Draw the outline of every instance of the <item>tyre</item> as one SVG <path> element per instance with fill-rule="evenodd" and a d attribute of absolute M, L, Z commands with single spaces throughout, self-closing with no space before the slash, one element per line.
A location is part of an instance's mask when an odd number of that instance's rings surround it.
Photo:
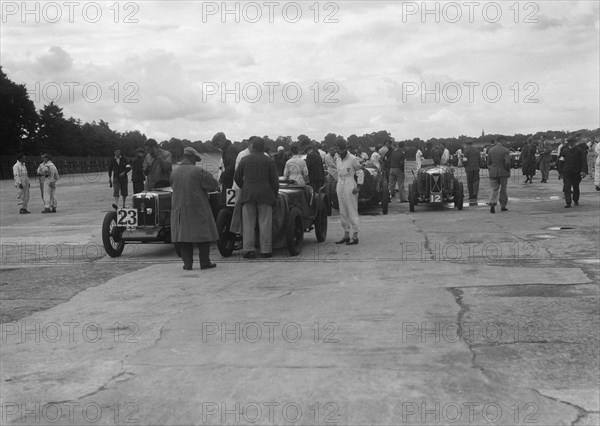
<path fill-rule="evenodd" d="M 304 234 L 304 229 L 302 217 L 300 210 L 296 207 L 294 207 L 290 210 L 286 234 L 287 246 L 289 254 L 292 256 L 296 256 L 299 255 L 302 249 Z"/>
<path fill-rule="evenodd" d="M 219 239 L 217 242 L 217 246 L 220 253 L 223 257 L 230 257 L 232 254 L 234 249 L 235 239 L 234 235 L 229 232 L 230 227 L 232 219 L 232 211 L 229 209 L 222 209 L 218 212 L 216 223 Z"/>
<path fill-rule="evenodd" d="M 464 192 L 463 183 L 459 182 L 457 191 L 455 195 L 455 205 L 457 206 L 458 210 L 463 210 Z"/>
<path fill-rule="evenodd" d="M 316 237 L 318 242 L 322 242 L 325 241 L 327 235 L 328 221 L 328 217 L 325 205 L 322 203 L 320 203 L 320 206 L 314 222 L 315 232 Z"/>
<path fill-rule="evenodd" d="M 116 223 L 117 217 L 116 211 L 111 211 L 106 214 L 102 226 L 102 239 L 105 250 L 110 257 L 119 257 L 122 253 L 124 249 L 125 243 L 121 238 L 121 233 Z"/>
<path fill-rule="evenodd" d="M 410 213 L 415 211 L 415 202 L 416 198 L 415 189 L 414 183 L 412 183 L 408 185 L 409 208 Z"/>

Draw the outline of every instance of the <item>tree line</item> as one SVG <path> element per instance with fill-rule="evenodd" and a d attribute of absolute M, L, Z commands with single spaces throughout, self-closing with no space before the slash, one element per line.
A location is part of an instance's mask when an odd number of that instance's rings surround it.
<path fill-rule="evenodd" d="M 125 157 L 133 157 L 136 148 L 143 147 L 148 137 L 136 130 L 119 132 L 110 128 L 109 124 L 101 119 L 97 122 L 88 123 L 72 117 L 66 118 L 59 106 L 51 102 L 38 111 L 31 100 L 25 86 L 17 84 L 10 80 L 0 67 L 0 128 L 2 144 L 2 156 L 13 156 L 20 151 L 28 155 L 37 155 L 44 152 L 57 156 L 98 158 L 111 157 L 115 149 L 119 148 Z M 266 135 L 264 137 L 266 145 L 272 152 L 279 146 L 283 146 L 287 151 L 293 144 L 321 143 L 331 147 L 338 139 L 345 139 L 350 146 L 359 147 L 366 152 L 395 139 L 385 129 L 360 136 L 353 134 L 347 137 L 330 132 L 320 141 L 313 140 L 304 134 L 298 135 L 295 141 L 291 136 L 279 136 L 274 139 Z M 548 139 L 561 139 L 567 136 L 566 131 L 545 131 L 533 135 L 517 134 L 511 136 L 483 134 L 478 137 L 470 137 L 462 135 L 457 138 L 433 138 L 426 141 L 416 138 L 409 140 L 423 147 L 426 142 L 445 143 L 452 154 L 469 140 L 480 146 L 491 145 L 493 140 L 498 137 L 506 139 L 510 148 L 515 149 L 522 147 L 530 135 L 537 139 L 544 133 Z M 210 140 L 204 141 L 173 138 L 159 142 L 161 147 L 171 152 L 175 159 L 181 159 L 185 146 L 191 146 L 203 153 L 217 152 Z M 592 130 L 583 129 L 578 131 L 585 138 L 600 137 L 600 129 Z M 243 148 L 247 143 L 248 138 L 241 141 L 232 141 Z"/>

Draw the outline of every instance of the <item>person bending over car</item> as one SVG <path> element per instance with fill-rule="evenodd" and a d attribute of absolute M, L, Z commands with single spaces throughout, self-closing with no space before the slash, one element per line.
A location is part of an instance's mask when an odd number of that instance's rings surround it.
<path fill-rule="evenodd" d="M 146 189 L 149 190 L 158 187 L 165 187 L 169 186 L 169 182 L 172 169 L 172 163 L 171 154 L 167 151 L 159 148 L 156 140 L 152 139 L 148 139 L 145 144 L 147 154 L 143 164 L 144 173 L 147 177 L 146 184 Z"/>
<path fill-rule="evenodd" d="M 208 269 L 216 267 L 216 263 L 211 263 L 209 255 L 211 241 L 218 241 L 218 233 L 209 200 L 208 191 L 217 191 L 219 184 L 211 174 L 195 165 L 201 159 L 199 154 L 193 147 L 185 147 L 183 153 L 183 159 L 179 167 L 174 170 L 170 177 L 172 189 L 171 232 L 172 241 L 180 247 L 184 270 L 191 270 L 193 265 L 193 249 L 196 244 L 199 250 L 200 269 Z"/>

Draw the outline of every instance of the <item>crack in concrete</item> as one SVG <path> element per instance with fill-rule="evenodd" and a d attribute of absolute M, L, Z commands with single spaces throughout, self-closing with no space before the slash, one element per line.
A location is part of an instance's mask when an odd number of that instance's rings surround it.
<path fill-rule="evenodd" d="M 577 418 L 570 424 L 573 426 L 580 422 L 582 419 L 595 412 L 585 410 L 584 408 L 570 402 L 562 400 L 546 395 L 542 394 L 541 392 L 536 389 L 531 388 L 530 390 L 542 397 L 548 399 L 552 400 L 552 401 L 567 405 L 575 409 L 578 413 Z"/>

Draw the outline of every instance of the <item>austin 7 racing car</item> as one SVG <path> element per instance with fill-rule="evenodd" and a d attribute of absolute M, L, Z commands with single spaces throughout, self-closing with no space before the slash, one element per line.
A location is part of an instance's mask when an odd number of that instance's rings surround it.
<path fill-rule="evenodd" d="M 309 232 L 314 229 L 317 241 L 322 242 L 326 239 L 328 220 L 327 204 L 329 202 L 324 192 L 315 193 L 309 185 L 299 185 L 293 181 L 280 179 L 280 185 L 277 204 L 273 209 L 272 240 L 272 248 L 286 248 L 291 256 L 296 256 L 301 253 L 304 237 L 304 232 Z M 224 258 L 232 255 L 234 250 L 242 249 L 241 214 L 241 206 L 235 203 L 235 190 L 228 189 L 227 205 L 218 212 L 216 222 L 219 238 L 217 245 L 220 253 Z M 255 241 L 259 241 L 258 235 Z"/>
<path fill-rule="evenodd" d="M 133 195 L 133 207 L 120 209 L 113 203 L 114 210 L 106 213 L 102 227 L 102 235 L 103 245 L 108 255 L 115 258 L 122 254 L 125 244 L 138 243 L 153 243 L 158 242 L 171 243 L 171 234 L 170 221 L 172 190 L 170 187 L 158 188 Z M 219 192 L 209 193 L 209 198 L 213 215 L 217 214 L 221 197 Z"/>
<path fill-rule="evenodd" d="M 414 213 L 415 205 L 420 204 L 441 205 L 445 203 L 454 203 L 458 210 L 462 210 L 464 195 L 463 183 L 458 181 L 452 168 L 448 166 L 432 165 L 425 165 L 419 169 L 413 183 L 408 185 L 409 210 Z"/>

